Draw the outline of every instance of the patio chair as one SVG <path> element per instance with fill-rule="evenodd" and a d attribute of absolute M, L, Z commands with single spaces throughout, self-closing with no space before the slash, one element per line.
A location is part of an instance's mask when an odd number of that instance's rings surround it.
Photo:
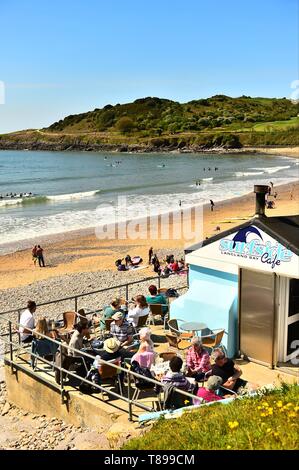
<path fill-rule="evenodd" d="M 104 381 L 112 381 L 113 385 L 118 388 L 120 395 L 123 396 L 122 383 L 119 369 L 116 368 L 110 365 L 105 363 L 101 363 L 98 367 L 98 371 L 100 375 L 101 381 L 101 385 L 102 385 Z M 120 366 L 121 362 L 121 358 L 119 358 L 112 361 L 108 361 L 116 365 Z M 101 389 L 102 400 L 104 401 L 104 397 L 103 392 Z"/>
<path fill-rule="evenodd" d="M 202 342 L 203 347 L 211 350 L 211 354 L 212 353 L 214 349 L 221 347 L 226 355 L 227 352 L 225 347 L 222 343 L 222 341 L 225 331 L 224 329 L 216 329 L 218 330 L 214 330 L 212 334 L 207 335 L 203 336 L 200 338 Z"/>
<path fill-rule="evenodd" d="M 71 333 L 73 332 L 77 317 L 77 313 L 73 311 L 68 311 L 63 313 L 63 323 L 64 321 L 63 327 L 57 330 L 60 336 L 67 336 Z"/>
<path fill-rule="evenodd" d="M 138 317 L 138 322 L 136 327 L 134 327 L 135 333 L 138 334 L 139 330 L 145 326 L 146 326 L 148 319 L 149 315 L 146 315 Z"/>
<path fill-rule="evenodd" d="M 176 356 L 176 352 L 172 351 L 165 351 L 167 352 L 163 352 L 159 353 L 159 357 L 162 358 L 164 362 L 170 361 L 172 358 Z"/>
<path fill-rule="evenodd" d="M 161 319 L 164 317 L 163 309 L 163 305 L 161 304 L 149 304 L 150 312 L 150 313 L 148 317 L 148 322 L 146 322 L 150 325 L 151 324 L 155 325 L 155 317 L 160 315 Z"/>
<path fill-rule="evenodd" d="M 35 370 L 37 365 L 38 357 L 42 358 L 46 358 L 48 356 L 52 356 L 52 368 L 54 371 L 54 367 L 55 355 L 58 349 L 58 344 L 57 344 L 46 338 L 39 339 L 37 338 L 33 338 L 31 345 L 31 350 L 32 354 L 35 354 L 36 356 L 31 355 L 31 365 L 33 370 Z"/>
<path fill-rule="evenodd" d="M 191 342 L 187 340 L 183 339 L 182 339 L 176 335 L 172 334 L 166 334 L 165 336 L 168 343 L 170 347 L 175 348 L 179 350 L 184 350 L 190 347 L 191 346 Z"/>
<path fill-rule="evenodd" d="M 173 333 L 178 336 L 182 339 L 189 339 L 193 337 L 193 333 L 191 331 L 190 333 L 181 331 L 179 328 L 178 322 L 180 321 L 183 322 L 183 320 L 177 319 L 171 319 L 167 321 L 167 324 L 171 333 Z"/>
<path fill-rule="evenodd" d="M 108 318 L 110 319 L 105 319 L 105 328 L 106 332 L 110 332 L 111 323 L 114 321 L 112 318 Z"/>
<path fill-rule="evenodd" d="M 129 374 L 128 378 L 131 382 L 131 378 L 132 379 L 135 389 L 132 396 L 132 401 L 137 401 L 142 393 L 148 394 L 152 392 L 153 396 L 150 397 L 146 396 L 143 398 L 145 399 L 149 398 L 149 400 L 152 404 L 152 409 L 155 410 L 155 404 L 158 403 L 157 407 L 159 411 L 163 411 L 162 410 L 161 396 L 160 398 L 161 392 L 160 387 L 156 390 L 155 384 L 150 382 L 146 382 L 146 378 L 144 380 L 134 376 L 133 374 Z M 134 371 L 134 367 L 132 367 L 132 364 L 126 364 L 128 369 Z M 148 375 L 154 378 L 148 369 L 143 369 L 148 371 Z M 140 370 L 136 370 L 136 373 L 140 373 Z M 154 399 L 157 398 L 157 401 Z"/>

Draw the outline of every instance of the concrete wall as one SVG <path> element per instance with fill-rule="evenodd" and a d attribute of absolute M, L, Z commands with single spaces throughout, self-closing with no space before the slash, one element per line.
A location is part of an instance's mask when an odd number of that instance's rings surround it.
<path fill-rule="evenodd" d="M 5 365 L 5 377 L 7 388 L 8 400 L 24 410 L 34 413 L 62 419 L 66 422 L 76 426 L 89 427 L 95 429 L 101 429 L 112 424 L 119 416 L 123 415 L 123 411 L 113 407 L 91 396 L 85 395 L 73 390 L 68 393 L 68 396 L 65 404 L 61 404 L 61 396 L 59 391 L 55 390 L 46 384 L 35 379 L 23 371 L 18 370 L 12 375 L 10 366 Z"/>
<path fill-rule="evenodd" d="M 228 334 L 223 337 L 223 344 L 226 346 L 229 356 L 232 357 L 237 353 L 238 343 L 238 304 L 237 300 L 238 296 L 238 276 L 230 273 L 208 269 L 200 266 L 190 265 L 189 274 L 189 291 L 171 303 L 170 312 L 170 318 L 174 318 L 181 319 L 185 321 L 199 321 L 205 323 L 210 330 L 219 329 L 224 329 Z M 202 333 L 208 335 L 208 331 Z"/>

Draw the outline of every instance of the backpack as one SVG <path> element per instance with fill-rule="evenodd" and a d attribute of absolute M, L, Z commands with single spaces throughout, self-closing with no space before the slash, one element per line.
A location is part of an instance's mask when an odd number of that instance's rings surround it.
<path fill-rule="evenodd" d="M 170 288 L 166 291 L 165 296 L 168 297 L 175 297 L 175 298 L 179 297 L 179 295 L 176 289 L 172 288 Z"/>

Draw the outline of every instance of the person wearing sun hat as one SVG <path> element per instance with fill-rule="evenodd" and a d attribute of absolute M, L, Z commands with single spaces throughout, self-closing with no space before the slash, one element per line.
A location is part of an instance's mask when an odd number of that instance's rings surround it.
<path fill-rule="evenodd" d="M 99 355 L 102 360 L 108 361 L 122 357 L 121 356 L 121 350 L 120 352 L 121 347 L 120 343 L 116 338 L 112 337 L 105 340 L 103 346 L 103 351 L 100 351 Z"/>

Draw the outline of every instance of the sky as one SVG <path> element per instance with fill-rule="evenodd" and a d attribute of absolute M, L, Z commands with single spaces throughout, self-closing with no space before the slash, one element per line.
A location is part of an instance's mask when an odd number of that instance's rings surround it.
<path fill-rule="evenodd" d="M 68 115 L 103 107 L 107 104 L 126 103 L 142 97 L 155 96 L 185 102 L 218 94 L 237 96 L 243 95 L 273 97 L 289 97 L 292 92 L 291 83 L 298 79 L 298 22 L 299 0 L 251 0 L 247 2 L 238 0 L 146 0 L 0 0 L 0 133 L 10 132 L 15 130 L 44 127 Z"/>

